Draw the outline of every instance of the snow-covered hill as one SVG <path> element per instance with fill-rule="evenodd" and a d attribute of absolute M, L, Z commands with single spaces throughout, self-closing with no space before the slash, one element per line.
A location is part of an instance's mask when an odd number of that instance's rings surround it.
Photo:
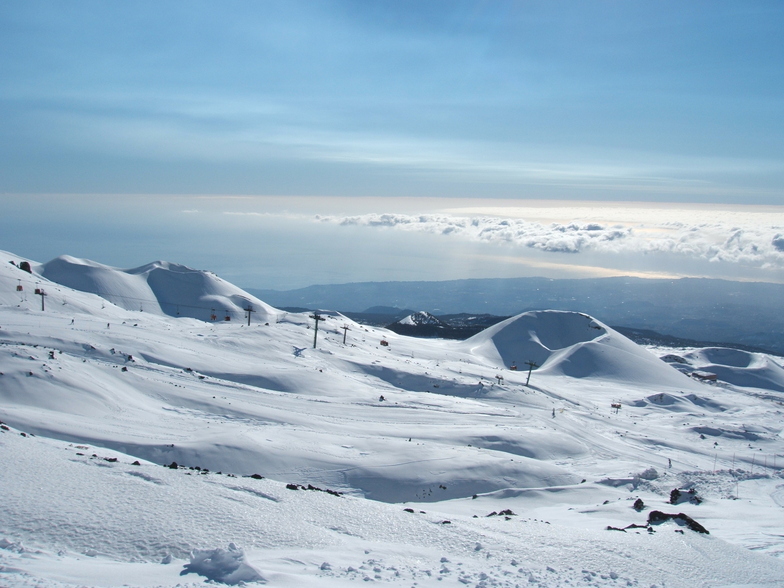
<path fill-rule="evenodd" d="M 124 309 L 144 311 L 179 317 L 189 317 L 208 320 L 244 319 L 246 308 L 251 308 L 255 320 L 265 322 L 279 314 L 275 309 L 242 290 L 211 273 L 168 262 L 158 261 L 134 269 L 122 270 L 87 260 L 66 256 L 61 256 L 47 263 L 32 266 L 33 272 L 51 281 L 73 289 L 96 294 Z"/>
<path fill-rule="evenodd" d="M 718 380 L 739 386 L 773 390 L 779 392 L 784 392 L 784 369 L 770 357 L 759 353 L 751 353 L 734 349 L 712 347 L 695 350 L 684 355 L 685 364 L 696 370 L 700 370 L 715 374 Z"/>
<path fill-rule="evenodd" d="M 525 313 L 508 319 L 488 328 L 465 342 L 472 353 L 485 359 L 501 368 L 515 366 L 519 369 L 527 369 L 526 364 L 532 362 L 539 366 L 536 374 L 563 375 L 573 378 L 596 378 L 640 384 L 654 384 L 688 389 L 692 385 L 685 377 L 627 338 L 595 319 L 580 313 L 564 311 L 539 311 Z"/>
<path fill-rule="evenodd" d="M 696 369 L 727 365 L 763 376 L 715 383 L 698 382 L 589 316 L 565 311 L 520 314 L 466 341 L 414 339 L 362 325 L 325 311 L 314 350 L 313 319 L 272 309 L 215 276 L 162 262 L 127 272 L 68 257 L 20 270 L 21 258 L 8 253 L 0 268 L 0 420 L 5 423 L 0 436 L 0 586 L 175 585 L 207 577 L 226 582 L 264 578 L 274 586 L 343 586 L 365 579 L 403 586 L 622 585 L 775 585 L 784 574 L 780 513 L 784 504 L 782 402 L 776 358 L 755 355 L 743 365 L 715 350 L 680 350 L 678 355 Z M 171 308 L 217 304 L 238 314 L 247 300 L 256 308 L 251 323 L 172 316 Z M 691 516 L 711 532 L 704 536 L 683 526 L 686 519 L 646 525 L 652 510 Z M 128 299 L 156 300 L 141 312 Z M 526 388 L 528 360 L 539 364 Z M 669 503 L 674 488 L 682 489 L 684 498 Z M 310 485 L 343 493 L 302 491 Z M 646 504 L 640 512 L 631 507 L 638 497 Z"/>

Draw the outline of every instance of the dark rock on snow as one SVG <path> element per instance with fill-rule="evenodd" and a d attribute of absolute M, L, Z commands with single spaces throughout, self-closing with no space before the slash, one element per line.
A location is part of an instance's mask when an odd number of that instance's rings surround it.
<path fill-rule="evenodd" d="M 683 513 L 673 514 L 666 513 L 656 510 L 649 513 L 648 521 L 649 525 L 658 524 L 671 520 L 686 526 L 693 531 L 705 534 L 709 534 L 709 531 L 689 516 Z"/>

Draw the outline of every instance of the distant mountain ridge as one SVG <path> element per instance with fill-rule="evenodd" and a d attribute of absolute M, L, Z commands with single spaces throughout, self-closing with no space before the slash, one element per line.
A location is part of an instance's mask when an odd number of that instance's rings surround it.
<path fill-rule="evenodd" d="M 434 282 L 370 282 L 316 286 L 286 291 L 247 289 L 250 293 L 276 307 L 295 306 L 310 308 L 329 308 L 348 313 L 360 313 L 375 307 L 390 307 L 402 309 L 423 309 L 435 315 L 466 313 L 483 313 L 508 316 L 531 310 L 553 309 L 586 312 L 608 324 L 650 330 L 680 338 L 703 341 L 728 342 L 758 347 L 784 354 L 784 316 L 781 312 L 781 303 L 784 299 L 784 285 L 780 284 L 689 278 L 670 280 L 619 277 L 607 278 L 558 280 L 543 278 L 475 279 Z"/>
<path fill-rule="evenodd" d="M 407 316 L 397 322 L 402 325 L 421 326 L 444 326 L 444 323 L 427 311 L 418 311 Z"/>
<path fill-rule="evenodd" d="M 389 319 L 394 315 L 387 315 L 388 319 L 384 322 L 375 323 L 399 334 L 415 337 L 454 339 L 466 339 L 499 322 L 508 318 L 491 315 L 474 315 L 464 314 L 435 316 L 425 311 L 418 311 L 391 323 Z M 360 322 L 366 317 L 375 320 L 381 318 L 381 315 L 368 315 L 361 313 L 345 314 Z"/>

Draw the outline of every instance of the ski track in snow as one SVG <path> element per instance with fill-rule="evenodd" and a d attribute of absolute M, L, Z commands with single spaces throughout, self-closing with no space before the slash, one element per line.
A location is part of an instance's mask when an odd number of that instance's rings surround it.
<path fill-rule="evenodd" d="M 246 294 L 215 276 L 163 262 L 123 272 L 72 257 L 33 266 L 34 274 L 0 263 L 0 462 L 0 586 L 200 586 L 207 582 L 262 582 L 274 586 L 342 586 L 371 581 L 400 586 L 675 586 L 784 585 L 784 485 L 783 388 L 781 358 L 713 350 L 642 349 L 594 319 L 577 313 L 531 313 L 507 320 L 464 342 L 412 339 L 325 312 L 316 350 L 310 318 L 262 305 L 250 324 L 167 316 L 178 296 L 236 311 Z M 620 531 L 605 530 L 646 523 L 650 510 L 689 514 L 711 531 L 702 535 L 671 522 Z M 130 300 L 125 288 L 168 302 L 140 311 L 108 302 Z M 669 504 L 671 489 L 694 490 L 701 500 Z M 699 382 L 679 372 L 714 370 L 719 382 Z M 539 363 L 527 388 L 526 360 Z M 64 285 L 88 290 L 99 285 L 108 300 Z M 302 488 L 308 485 L 343 492 L 342 496 Z M 46 289 L 45 312 L 33 287 Z M 646 504 L 640 513 L 630 507 L 637 497 Z M 351 326 L 346 346 L 342 342 L 344 323 Z"/>

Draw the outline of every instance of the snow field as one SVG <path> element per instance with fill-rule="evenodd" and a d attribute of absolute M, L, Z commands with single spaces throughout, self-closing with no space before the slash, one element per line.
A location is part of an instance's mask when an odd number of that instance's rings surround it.
<path fill-rule="evenodd" d="M 289 490 L 281 482 L 234 477 L 185 469 L 174 470 L 146 462 L 134 467 L 129 456 L 98 448 L 21 435 L 11 428 L 0 436 L 4 470 L 17 474 L 0 482 L 7 511 L 14 514 L 0 529 L 3 536 L 25 534 L 24 541 L 7 541 L 0 553 L 0 565 L 29 571 L 66 586 L 78 569 L 81 581 L 108 586 L 120 574 L 150 573 L 150 564 L 157 562 L 161 570 L 153 576 L 156 583 L 180 581 L 171 571 L 186 572 L 191 550 L 227 550 L 231 542 L 243 548 L 249 566 L 273 585 L 296 585 L 296 580 L 324 587 L 363 578 L 401 584 L 414 581 L 421 585 L 480 585 L 513 586 L 538 580 L 547 585 L 639 585 L 650 582 L 678 586 L 696 581 L 774 583 L 784 567 L 779 559 L 756 555 L 716 538 L 693 533 L 675 534 L 673 526 L 663 525 L 655 532 L 622 533 L 569 524 L 562 515 L 547 521 L 520 513 L 507 517 L 486 517 L 488 508 L 525 506 L 523 497 L 488 496 L 438 505 L 423 513 L 417 504 L 411 513 L 399 506 L 305 490 Z M 107 567 L 115 567 L 106 582 Z M 17 572 L 4 578 L 26 577 Z M 534 497 L 533 504 L 548 502 Z"/>
<path fill-rule="evenodd" d="M 776 388 L 776 358 L 677 349 L 689 366 L 726 365 L 736 370 L 768 370 L 751 388 L 742 371 L 719 383 L 697 382 L 592 318 L 576 313 L 531 313 L 510 319 L 465 342 L 413 339 L 357 324 L 325 311 L 316 350 L 309 316 L 272 311 L 263 323 L 254 314 L 250 328 L 236 320 L 209 322 L 121 308 L 93 294 L 77 291 L 7 264 L 0 264 L 0 417 L 8 430 L 0 429 L 0 585 L 26 586 L 201 585 L 204 579 L 229 583 L 257 575 L 273 586 L 342 586 L 352 582 L 379 581 L 402 586 L 481 586 L 554 585 L 663 586 L 776 585 L 784 575 L 781 509 L 784 505 L 782 395 Z M 207 284 L 222 283 L 226 300 L 242 292 L 210 275 L 193 276 L 173 264 L 155 263 L 156 280 L 201 301 Z M 650 511 L 685 512 L 711 531 L 706 537 L 671 522 L 623 531 L 605 530 L 646 523 Z M 102 265 L 95 274 L 115 295 L 149 270 L 122 273 Z M 20 276 L 46 288 L 46 311 L 37 297 L 15 291 Z M 519 367 L 536 352 L 542 361 L 526 388 L 527 370 L 508 370 L 513 360 Z M 703 501 L 668 504 L 673 488 L 692 489 Z M 286 483 L 339 490 L 344 496 L 286 488 Z M 64 268 L 96 265 L 66 258 Z M 166 271 L 191 276 L 185 281 L 168 280 Z M 630 507 L 637 497 L 646 504 L 640 513 Z M 201 469 L 165 469 L 172 462 Z M 343 325 L 351 326 L 343 346 Z"/>

